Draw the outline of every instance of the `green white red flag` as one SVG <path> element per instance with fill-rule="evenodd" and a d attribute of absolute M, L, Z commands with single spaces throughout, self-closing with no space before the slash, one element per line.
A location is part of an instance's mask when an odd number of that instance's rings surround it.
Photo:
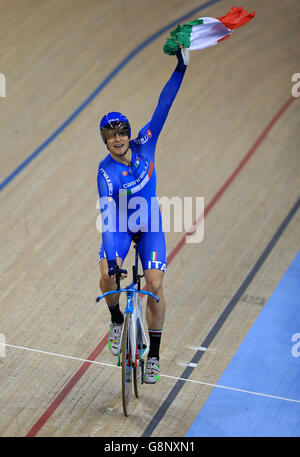
<path fill-rule="evenodd" d="M 240 27 L 250 21 L 255 15 L 255 10 L 251 13 L 248 12 L 241 7 L 232 7 L 230 11 L 224 16 L 217 18 L 205 17 L 199 18 L 182 26 L 178 25 L 171 33 L 171 38 L 168 38 L 163 49 L 165 54 L 174 55 L 178 49 L 179 46 L 191 50 L 200 50 L 212 46 L 229 37 L 234 29 Z"/>

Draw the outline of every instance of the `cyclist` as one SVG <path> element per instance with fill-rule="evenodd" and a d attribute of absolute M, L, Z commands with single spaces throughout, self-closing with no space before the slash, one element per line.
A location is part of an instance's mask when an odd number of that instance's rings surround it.
<path fill-rule="evenodd" d="M 173 102 L 181 85 L 189 60 L 189 49 L 178 49 L 176 54 L 178 61 L 176 67 L 161 93 L 158 104 L 150 121 L 140 131 L 137 138 L 131 140 L 131 127 L 127 117 L 118 112 L 111 112 L 103 116 L 100 123 L 100 134 L 110 153 L 100 162 L 97 179 L 102 220 L 102 241 L 99 252 L 100 274 L 100 288 L 103 293 L 116 289 L 115 274 L 119 266 L 122 278 L 126 277 L 127 272 L 121 268 L 129 250 L 133 234 L 140 231 L 139 254 L 144 272 L 147 290 L 160 297 L 159 303 L 149 296 L 147 302 L 146 314 L 150 343 L 150 348 L 147 360 L 144 381 L 150 384 L 156 383 L 160 377 L 159 350 L 166 308 L 162 287 L 166 263 L 166 245 L 159 208 L 156 196 L 156 174 L 154 165 L 156 144 Z M 113 294 L 105 297 L 111 316 L 108 345 L 112 354 L 117 356 L 124 318 L 119 306 L 119 294 Z"/>

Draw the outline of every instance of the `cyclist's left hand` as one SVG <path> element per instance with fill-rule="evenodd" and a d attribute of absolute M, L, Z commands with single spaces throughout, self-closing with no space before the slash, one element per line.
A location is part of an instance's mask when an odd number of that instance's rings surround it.
<path fill-rule="evenodd" d="M 190 60 L 190 52 L 188 48 L 183 48 L 177 41 L 177 43 L 179 46 L 179 48 L 176 53 L 177 58 L 179 63 L 184 65 L 186 66 L 189 64 Z"/>
<path fill-rule="evenodd" d="M 121 279 L 125 279 L 126 278 L 128 273 L 127 274 L 127 270 L 123 269 L 120 269 L 119 267 L 119 271 L 121 275 Z"/>

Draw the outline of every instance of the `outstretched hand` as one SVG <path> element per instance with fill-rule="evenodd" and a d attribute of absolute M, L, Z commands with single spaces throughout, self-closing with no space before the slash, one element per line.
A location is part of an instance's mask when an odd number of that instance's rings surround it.
<path fill-rule="evenodd" d="M 177 41 L 177 43 L 179 47 L 177 51 L 176 50 L 176 54 L 178 61 L 178 66 L 182 68 L 186 67 L 189 64 L 190 60 L 190 52 L 188 48 L 183 48 Z"/>

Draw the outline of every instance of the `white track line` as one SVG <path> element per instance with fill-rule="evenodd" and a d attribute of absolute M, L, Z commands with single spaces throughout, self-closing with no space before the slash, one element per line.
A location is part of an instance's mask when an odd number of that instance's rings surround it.
<path fill-rule="evenodd" d="M 39 350 L 36 349 L 19 346 L 3 343 L 0 342 L 0 345 L 2 345 L 13 348 L 18 349 L 44 354 L 53 356 L 58 357 L 69 359 L 96 364 L 104 366 L 107 366 L 115 368 L 121 368 L 116 365 L 108 363 L 95 361 L 93 360 L 86 359 L 70 356 Z"/>
<path fill-rule="evenodd" d="M 210 383 L 189 379 L 168 375 L 161 374 L 161 377 L 163 377 L 179 381 L 189 382 L 212 387 L 217 388 L 250 394 L 253 395 L 274 399 L 290 402 L 296 403 L 300 403 L 300 400 L 294 399 L 278 396 L 252 391 L 231 387 Z M 30 348 L 3 343 L 0 342 L 0 345 L 3 345 L 9 347 L 43 354 L 58 357 L 96 364 L 113 368 L 121 368 L 114 364 L 102 362 L 70 356 L 44 351 L 39 350 Z"/>
<path fill-rule="evenodd" d="M 188 379 L 173 376 L 165 375 L 161 374 L 162 377 L 165 377 L 170 378 L 176 380 L 181 380 L 186 382 L 186 381 L 203 385 L 230 390 L 249 394 L 265 397 L 269 398 L 282 400 L 290 402 L 300 403 L 300 400 L 283 397 L 268 394 L 264 394 L 259 392 L 251 391 L 237 388 L 225 386 L 217 384 L 207 383 L 205 382 Z"/>
<path fill-rule="evenodd" d="M 188 348 L 194 350 L 199 351 L 203 351 L 204 353 L 207 349 L 207 347 L 199 346 L 201 347 L 188 346 Z"/>

